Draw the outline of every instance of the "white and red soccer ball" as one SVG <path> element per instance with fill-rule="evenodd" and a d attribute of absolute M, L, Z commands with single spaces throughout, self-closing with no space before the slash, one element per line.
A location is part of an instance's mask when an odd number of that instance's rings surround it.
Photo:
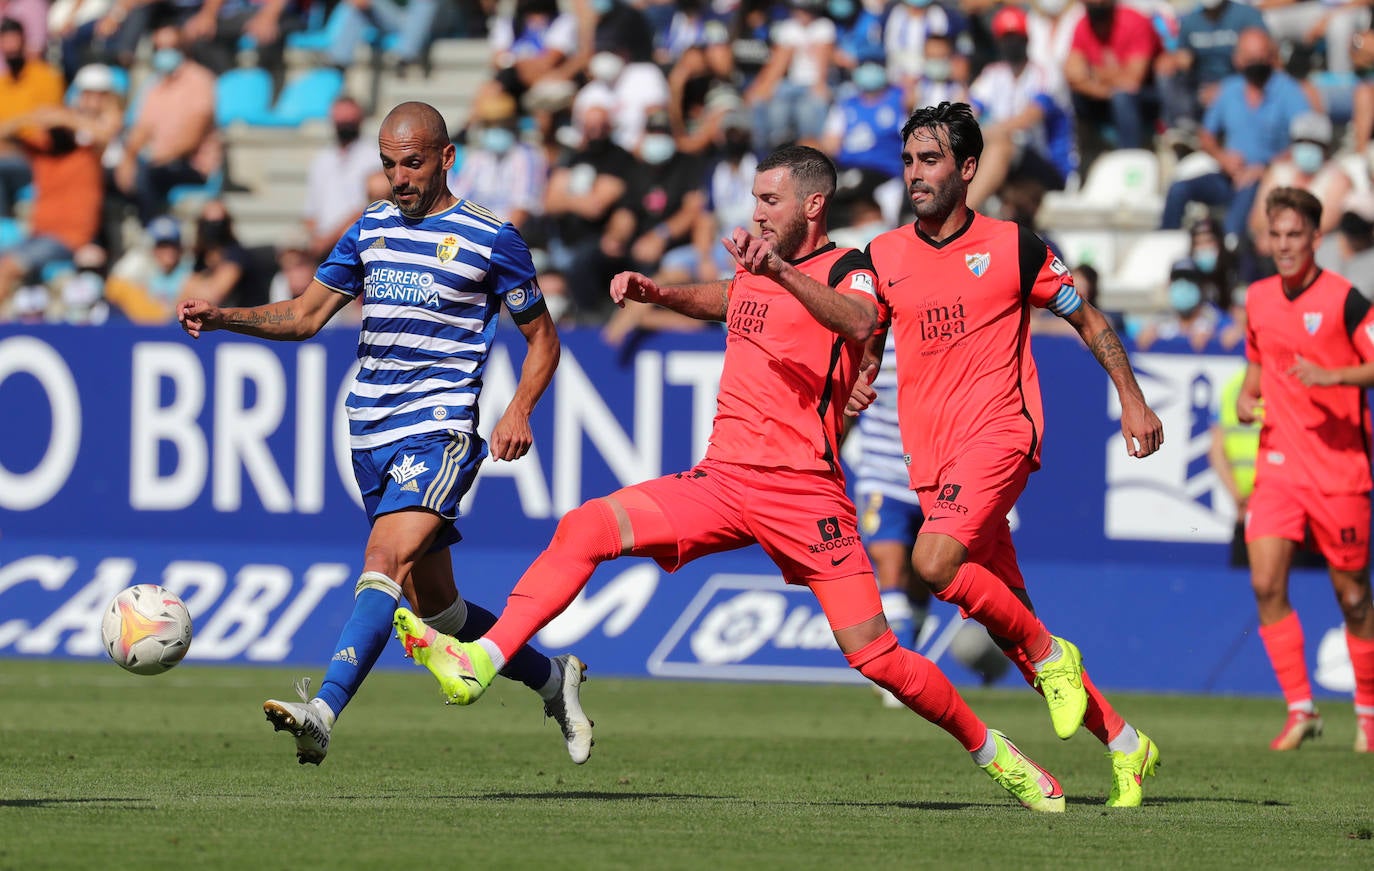
<path fill-rule="evenodd" d="M 139 584 L 123 590 L 113 600 L 102 617 L 101 634 L 105 650 L 116 664 L 135 674 L 150 675 L 165 672 L 179 663 L 189 650 L 193 631 L 191 618 L 182 600 L 169 590 L 154 584 Z"/>

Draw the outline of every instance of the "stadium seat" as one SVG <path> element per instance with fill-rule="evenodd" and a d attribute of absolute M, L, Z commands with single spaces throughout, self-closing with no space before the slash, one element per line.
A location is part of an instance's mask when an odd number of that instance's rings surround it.
<path fill-rule="evenodd" d="M 287 83 L 271 111 L 256 123 L 264 126 L 295 127 L 306 121 L 327 119 L 331 105 L 343 88 L 343 74 L 334 68 L 318 68 L 305 73 Z"/>
<path fill-rule="evenodd" d="M 1104 225 L 1137 228 L 1157 226 L 1163 205 L 1159 160 L 1153 151 L 1142 149 L 1122 149 L 1104 153 L 1089 168 L 1081 189 L 1075 193 L 1051 192 L 1046 194 L 1038 221 L 1042 226 L 1057 227 L 1100 228 Z"/>
<path fill-rule="evenodd" d="M 218 79 L 216 86 L 216 124 L 222 128 L 238 122 L 252 125 L 270 123 L 271 114 L 272 82 L 270 74 L 261 68 L 238 68 L 224 72 Z"/>
<path fill-rule="evenodd" d="M 15 218 L 0 217 L 0 251 L 13 247 L 23 241 L 27 236 L 27 230 L 23 222 Z"/>
<path fill-rule="evenodd" d="M 1118 243 L 1116 234 L 1107 230 L 1067 230 L 1054 233 L 1052 238 L 1059 248 L 1065 261 L 1070 268 L 1075 268 L 1080 265 L 1089 265 L 1096 269 L 1100 276 L 1110 275 L 1116 267 Z"/>
<path fill-rule="evenodd" d="M 1141 235 L 1124 253 L 1117 268 L 1108 275 L 1103 274 L 1100 291 L 1102 308 L 1121 311 L 1148 311 L 1157 309 L 1162 303 L 1172 264 L 1187 255 L 1190 242 L 1188 232 L 1183 230 L 1156 230 Z"/>
<path fill-rule="evenodd" d="M 1178 161 L 1168 182 L 1182 181 L 1221 171 L 1219 163 L 1210 155 L 1202 151 L 1196 151 L 1189 154 Z"/>
<path fill-rule="evenodd" d="M 1362 193 L 1371 191 L 1370 167 L 1364 155 L 1359 153 L 1345 153 L 1337 155 L 1335 159 L 1345 171 L 1352 181 L 1352 191 Z"/>
<path fill-rule="evenodd" d="M 285 39 L 285 44 L 288 49 L 294 49 L 302 51 L 325 52 L 335 41 L 343 21 L 343 3 L 338 3 L 322 23 L 316 17 L 305 31 L 288 34 Z M 368 27 L 364 37 L 365 41 L 371 43 L 375 38 L 375 30 Z M 322 4 L 312 4 L 312 9 Z"/>
<path fill-rule="evenodd" d="M 167 197 L 169 207 L 180 214 L 187 215 L 197 214 L 204 203 L 220 196 L 224 182 L 224 171 L 220 169 L 211 175 L 203 185 L 178 185 L 170 190 Z"/>

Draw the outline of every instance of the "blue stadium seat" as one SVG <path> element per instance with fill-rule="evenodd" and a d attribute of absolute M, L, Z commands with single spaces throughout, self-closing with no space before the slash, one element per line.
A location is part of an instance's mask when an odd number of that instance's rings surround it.
<path fill-rule="evenodd" d="M 272 91 L 273 87 L 270 74 L 260 68 L 240 68 L 227 71 L 218 78 L 216 86 L 216 122 L 221 128 L 235 122 L 254 124 L 270 123 Z"/>
<path fill-rule="evenodd" d="M 0 250 L 5 250 L 14 247 L 27 238 L 27 229 L 22 221 L 14 218 L 0 217 Z"/>
<path fill-rule="evenodd" d="M 324 52 L 335 42 L 342 22 L 343 9 L 344 3 L 338 3 L 321 25 L 317 20 L 304 31 L 288 34 L 285 43 L 287 48 L 305 51 Z M 368 28 L 364 38 L 368 43 L 376 37 L 373 28 Z M 321 4 L 312 4 L 313 7 Z"/>
<path fill-rule="evenodd" d="M 288 82 L 284 87 L 275 106 L 266 118 L 256 123 L 268 126 L 295 127 L 305 121 L 327 119 L 331 105 L 343 88 L 343 74 L 334 68 L 318 68 L 310 71 Z"/>
<path fill-rule="evenodd" d="M 196 185 L 180 185 L 173 188 L 168 192 L 168 207 L 176 208 L 182 206 L 189 209 L 193 205 L 198 209 L 200 203 L 217 198 L 222 192 L 224 181 L 224 171 L 220 169 L 211 175 L 204 184 Z"/>

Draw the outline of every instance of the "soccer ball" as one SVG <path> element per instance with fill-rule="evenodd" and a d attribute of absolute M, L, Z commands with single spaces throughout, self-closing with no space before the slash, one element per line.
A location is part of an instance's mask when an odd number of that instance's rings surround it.
<path fill-rule="evenodd" d="M 192 621 L 182 600 L 168 589 L 152 584 L 140 584 L 125 589 L 116 596 L 105 611 L 101 625 L 101 635 L 105 650 L 117 665 L 135 674 L 150 675 L 162 673 L 177 665 L 188 652 L 192 636 Z"/>

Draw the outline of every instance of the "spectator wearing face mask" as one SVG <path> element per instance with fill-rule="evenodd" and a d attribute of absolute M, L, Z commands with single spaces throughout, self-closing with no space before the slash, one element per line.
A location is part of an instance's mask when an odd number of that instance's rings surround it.
<path fill-rule="evenodd" d="M 967 21 L 957 10 L 957 4 L 943 4 L 927 0 L 897 0 L 891 7 L 884 29 L 884 42 L 889 79 L 909 94 L 919 86 L 922 78 L 941 81 L 931 75 L 928 65 L 932 57 L 928 51 L 930 37 L 941 37 L 950 44 L 951 50 L 946 57 L 953 54 L 954 42 L 967 31 Z M 912 99 L 914 107 L 938 104 L 923 96 Z M 952 81 L 956 76 L 952 74 L 945 76 L 944 81 Z"/>
<path fill-rule="evenodd" d="M 836 37 L 835 64 L 838 69 L 852 73 L 859 65 L 870 62 L 885 64 L 886 52 L 883 42 L 885 7 L 883 0 L 828 0 L 827 13 L 835 23 L 837 33 Z"/>
<path fill-rule="evenodd" d="M 1207 279 L 1192 261 L 1185 259 L 1174 263 L 1170 271 L 1167 293 L 1168 311 L 1147 319 L 1135 333 L 1136 349 L 1143 351 L 1160 341 L 1185 340 L 1193 351 L 1202 351 L 1217 332 L 1222 320 L 1222 311 L 1208 300 L 1209 295 L 1215 297 L 1215 292 L 1204 286 Z"/>
<path fill-rule="evenodd" d="M 840 174 L 841 198 L 874 198 L 880 188 L 887 194 L 885 213 L 895 225 L 904 196 L 901 153 L 893 144 L 900 141 L 900 132 L 908 114 L 901 89 L 889 83 L 886 71 L 880 63 L 868 62 L 859 66 L 852 75 L 853 91 L 839 100 L 831 110 L 821 140 L 820 148 L 832 157 Z"/>
<path fill-rule="evenodd" d="M 824 14 L 825 0 L 788 0 L 789 16 L 773 26 L 772 35 L 773 52 L 758 76 L 744 93 L 744 99 L 753 109 L 756 141 L 761 150 L 769 150 L 785 142 L 813 140 L 821 134 L 831 100 L 830 86 L 833 69 L 836 32 L 834 22 Z"/>
<path fill-rule="evenodd" d="M 1170 53 L 1168 83 L 1165 87 L 1166 122 L 1177 127 L 1182 122 L 1200 122 L 1203 112 L 1215 99 L 1223 79 L 1236 72 L 1233 61 L 1236 46 L 1242 31 L 1251 28 L 1264 28 L 1263 17 L 1253 6 L 1234 0 L 1200 0 L 1199 5 L 1179 19 L 1178 48 Z"/>
<path fill-rule="evenodd" d="M 115 171 L 115 181 L 121 192 L 137 206 L 140 219 L 145 225 L 167 209 L 167 193 L 178 185 L 201 185 L 222 168 L 223 150 L 215 124 L 216 78 L 208 69 L 184 57 L 180 32 L 176 25 L 164 24 L 152 33 L 152 67 L 157 77 L 143 94 L 137 116 L 128 137 L 122 161 Z"/>
<path fill-rule="evenodd" d="M 1228 244 L 1244 235 L 1258 186 L 1266 167 L 1289 147 L 1292 119 L 1311 111 L 1307 97 L 1297 81 L 1277 67 L 1278 57 L 1276 48 L 1266 31 L 1254 28 L 1242 31 L 1235 50 L 1234 65 L 1240 72 L 1224 78 L 1215 100 L 1205 114 L 1198 136 L 1201 149 L 1218 161 L 1220 171 L 1173 182 L 1168 189 L 1161 222 L 1161 229 L 1180 229 L 1187 203 L 1194 202 L 1226 207 L 1224 226 Z"/>
<path fill-rule="evenodd" d="M 28 114 L 40 108 L 60 106 L 63 95 L 63 82 L 60 73 L 41 59 L 27 54 L 24 28 L 17 20 L 0 18 L 0 52 L 3 56 L 3 66 L 0 70 L 0 123 Z M 20 147 L 11 142 L 0 141 L 0 216 L 12 216 L 15 197 L 19 190 L 30 183 L 33 178 L 27 158 Z"/>
<path fill-rule="evenodd" d="M 543 214 L 543 202 L 548 171 L 542 149 L 520 141 L 518 133 L 519 120 L 514 99 L 500 93 L 475 107 L 468 133 L 468 143 L 461 166 L 450 173 L 449 186 L 455 196 L 475 202 L 521 230 L 528 241 L 533 241 L 529 232 L 530 218 Z"/>
<path fill-rule="evenodd" d="M 678 153 L 666 113 L 661 113 L 650 118 L 636 155 L 639 159 L 627 174 L 625 194 L 621 205 L 611 217 L 601 241 L 606 280 L 616 272 L 631 269 L 651 276 L 656 274 L 666 254 L 673 249 L 690 244 L 698 221 L 705 212 L 706 198 L 702 190 L 705 168 L 700 157 Z"/>
<path fill-rule="evenodd" d="M 1005 6 L 993 16 L 991 29 L 1000 59 L 986 66 L 970 87 L 970 94 L 983 129 L 985 145 L 978 172 L 970 186 L 969 203 L 975 208 L 1010 180 L 1033 184 L 1043 190 L 1062 190 L 1071 173 L 1076 172 L 1078 159 L 1071 101 L 1061 76 L 1029 59 L 1028 17 L 1020 7 Z"/>
<path fill-rule="evenodd" d="M 250 255 L 236 238 L 229 213 L 222 202 L 212 201 L 205 204 L 196 225 L 193 271 L 183 286 L 181 299 L 204 299 L 220 306 L 250 306 L 265 302 L 267 289 L 265 280 L 259 287 Z"/>
<path fill-rule="evenodd" d="M 967 79 L 968 67 L 966 59 L 956 54 L 956 41 L 943 33 L 929 33 L 923 44 L 924 59 L 919 71 L 911 81 L 910 86 L 903 89 L 907 96 L 907 112 L 919 107 L 937 105 L 942 102 L 970 102 Z M 891 63 L 889 63 L 889 79 L 902 88 L 899 81 L 891 78 Z"/>
<path fill-rule="evenodd" d="M 1071 51 L 1073 34 L 1083 15 L 1082 4 L 1068 0 L 1034 0 L 1027 14 L 1028 54 L 1031 61 L 1051 70 L 1062 73 Z"/>
<path fill-rule="evenodd" d="M 1150 20 L 1138 11 L 1115 0 L 1084 0 L 1085 16 L 1077 25 L 1065 69 L 1065 77 L 1073 95 L 1076 115 L 1090 128 L 1110 131 L 1109 144 L 1119 148 L 1143 148 L 1151 141 L 1150 125 L 1157 107 L 1152 66 L 1164 47 Z"/>
<path fill-rule="evenodd" d="M 1325 236 L 1316 253 L 1316 262 L 1319 267 L 1331 270 L 1345 277 L 1367 297 L 1374 296 L 1374 192 L 1358 191 L 1348 195 L 1341 206 L 1336 231 Z"/>
<path fill-rule="evenodd" d="M 368 201 L 366 190 L 367 180 L 379 168 L 376 145 L 360 137 L 364 114 L 360 104 L 351 97 L 343 96 L 335 100 L 329 112 L 335 135 L 335 143 L 323 148 L 313 157 L 309 168 L 303 222 L 310 252 L 318 258 L 328 254 Z"/>
<path fill-rule="evenodd" d="M 1235 289 L 1240 285 L 1234 256 L 1224 243 L 1224 235 L 1220 224 L 1209 215 L 1194 221 L 1189 227 L 1189 251 L 1187 255 L 1207 280 L 1203 286 L 1214 288 L 1218 295 L 1213 301 L 1224 311 L 1231 311 L 1235 303 Z"/>
<path fill-rule="evenodd" d="M 609 100 L 614 106 L 612 113 L 612 136 L 615 143 L 628 151 L 638 147 L 647 117 L 656 111 L 666 111 L 670 100 L 670 90 L 666 76 L 656 64 L 646 61 L 631 61 L 629 51 L 622 49 L 605 49 L 594 54 L 588 64 L 588 74 L 591 80 L 580 90 L 572 105 L 575 115 L 584 106 Z"/>
<path fill-rule="evenodd" d="M 1297 116 L 1289 125 L 1290 145 L 1286 154 L 1279 157 L 1268 166 L 1260 183 L 1249 218 L 1249 227 L 1257 252 L 1262 256 L 1269 256 L 1267 233 L 1269 223 L 1262 207 L 1268 192 L 1278 187 L 1293 187 L 1305 190 L 1316 196 L 1323 206 L 1320 232 L 1329 233 L 1335 229 L 1342 215 L 1341 207 L 1352 189 L 1352 181 L 1343 166 L 1332 158 L 1333 126 L 1327 115 L 1313 112 Z"/>

